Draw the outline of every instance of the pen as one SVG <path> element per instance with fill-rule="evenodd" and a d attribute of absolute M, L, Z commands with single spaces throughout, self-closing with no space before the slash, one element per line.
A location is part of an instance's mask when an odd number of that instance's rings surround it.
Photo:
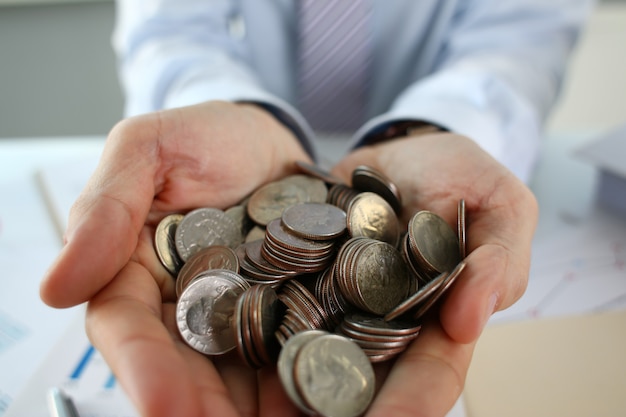
<path fill-rule="evenodd" d="M 55 387 L 48 392 L 48 405 L 51 417 L 80 417 L 72 399 L 59 388 Z"/>

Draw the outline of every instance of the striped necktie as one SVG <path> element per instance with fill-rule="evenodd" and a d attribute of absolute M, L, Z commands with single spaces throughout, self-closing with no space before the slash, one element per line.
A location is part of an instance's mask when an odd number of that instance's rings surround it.
<path fill-rule="evenodd" d="M 298 46 L 298 81 L 300 110 L 314 129 L 320 132 L 343 132 L 356 129 L 364 122 L 369 69 L 371 58 L 369 51 L 370 37 L 369 17 L 371 13 L 371 5 L 369 0 L 300 0 L 298 4 L 299 31 Z"/>

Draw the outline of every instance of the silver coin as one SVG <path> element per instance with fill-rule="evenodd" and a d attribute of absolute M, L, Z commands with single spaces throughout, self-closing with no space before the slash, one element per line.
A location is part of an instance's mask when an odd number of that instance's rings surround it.
<path fill-rule="evenodd" d="M 366 237 L 386 242 L 397 248 L 400 235 L 399 221 L 393 209 L 386 200 L 377 194 L 370 192 L 364 192 L 357 195 L 350 203 L 347 210 L 347 227 L 352 237 Z"/>
<path fill-rule="evenodd" d="M 396 307 L 387 313 L 384 317 L 385 321 L 390 321 L 407 313 L 408 311 L 413 310 L 419 306 L 427 302 L 429 298 L 433 296 L 445 282 L 449 275 L 449 272 L 443 272 L 426 284 L 416 292 L 396 306 Z"/>
<path fill-rule="evenodd" d="M 176 283 L 176 292 L 177 296 L 181 295 L 185 287 L 197 276 L 204 271 L 212 269 L 227 269 L 235 272 L 239 272 L 239 260 L 234 250 L 225 246 L 210 246 L 200 250 L 192 255 L 180 270 Z"/>
<path fill-rule="evenodd" d="M 375 387 L 375 377 L 372 365 L 368 357 L 357 344 L 343 336 L 333 334 L 320 336 L 304 344 L 297 353 L 294 363 L 294 380 L 297 388 L 306 404 L 318 413 L 324 416 L 343 417 L 357 417 L 368 408 L 374 395 Z"/>
<path fill-rule="evenodd" d="M 368 191 L 373 192 L 381 196 L 389 203 L 396 213 L 400 213 L 402 206 L 400 191 L 394 183 L 381 172 L 370 167 L 362 165 L 355 168 L 352 174 L 352 187 L 360 191 Z"/>
<path fill-rule="evenodd" d="M 308 414 L 314 414 L 314 411 L 309 408 L 304 402 L 299 393 L 294 383 L 293 376 L 293 371 L 294 359 L 302 346 L 312 340 L 318 337 L 329 334 L 328 332 L 321 330 L 304 330 L 288 338 L 280 352 L 277 363 L 277 370 L 279 377 L 286 392 L 289 397 L 300 410 Z"/>
<path fill-rule="evenodd" d="M 464 269 L 466 264 L 464 260 L 455 267 L 445 279 L 445 280 L 429 298 L 414 312 L 413 317 L 416 320 L 421 318 L 426 312 L 430 310 L 435 303 L 450 287 L 453 284 Z"/>
<path fill-rule="evenodd" d="M 322 203 L 301 203 L 286 208 L 283 212 L 281 218 L 282 224 L 291 231 L 304 238 L 315 240 L 329 240 L 341 236 L 347 228 L 346 219 L 346 213 L 341 209 L 330 204 Z"/>
<path fill-rule="evenodd" d="M 184 261 L 188 260 L 190 256 L 202 249 L 211 246 L 220 245 L 227 246 L 234 249 L 242 242 L 242 237 L 240 229 L 234 220 L 223 211 L 215 208 L 198 208 L 186 214 L 177 227 L 175 235 L 176 244 L 176 248 L 180 256 Z"/>
<path fill-rule="evenodd" d="M 279 218 L 286 207 L 302 202 L 309 201 L 306 189 L 302 188 L 299 184 L 283 181 L 276 181 L 267 184 L 257 189 L 251 196 L 247 206 L 247 211 L 250 218 L 258 225 L 264 226 L 274 219 Z"/>
<path fill-rule="evenodd" d="M 350 294 L 343 294 L 347 299 L 358 300 L 356 304 L 364 310 L 376 314 L 383 315 L 390 311 L 408 295 L 411 284 L 407 266 L 398 250 L 389 244 L 371 239 L 361 241 L 367 244 L 355 256 L 352 272 L 349 276 L 353 288 L 357 291 L 350 291 Z"/>
<path fill-rule="evenodd" d="M 309 202 L 323 203 L 326 201 L 328 190 L 323 180 L 311 176 L 295 174 L 286 177 L 280 181 L 289 184 L 293 184 L 305 190 L 308 197 L 306 201 Z"/>
<path fill-rule="evenodd" d="M 230 323 L 234 308 L 237 299 L 249 286 L 245 279 L 233 271 L 225 270 L 209 270 L 189 284 L 182 294 L 177 302 L 176 311 L 176 320 L 179 331 L 184 341 L 190 346 L 201 353 L 209 355 L 217 355 L 225 353 L 235 348 L 235 338 Z"/>
<path fill-rule="evenodd" d="M 163 218 L 159 223 L 155 231 L 154 243 L 157 254 L 162 264 L 174 278 L 177 276 L 184 263 L 178 254 L 175 242 L 175 233 L 178 226 L 184 215 L 182 214 L 170 214 Z"/>
<path fill-rule="evenodd" d="M 458 238 L 454 231 L 443 218 L 436 214 L 425 210 L 415 213 L 410 221 L 408 226 L 410 241 L 414 254 L 424 265 L 427 268 L 434 271 L 438 274 L 445 271 L 451 271 L 460 262 L 459 243 Z"/>
<path fill-rule="evenodd" d="M 466 248 L 467 244 L 466 241 L 467 237 L 466 230 L 466 213 L 465 200 L 460 198 L 458 205 L 457 225 L 457 233 L 459 241 L 459 246 L 460 258 L 463 259 L 466 257 Z"/>

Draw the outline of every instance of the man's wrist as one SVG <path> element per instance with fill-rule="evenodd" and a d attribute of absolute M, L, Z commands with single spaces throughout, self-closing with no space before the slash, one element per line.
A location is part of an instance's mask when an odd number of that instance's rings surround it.
<path fill-rule="evenodd" d="M 362 142 L 362 145 L 373 145 L 382 142 L 388 141 L 399 137 L 416 136 L 440 132 L 447 132 L 448 130 L 441 126 L 429 122 L 414 120 L 397 120 L 395 121 L 386 123 L 379 126 L 368 134 Z"/>

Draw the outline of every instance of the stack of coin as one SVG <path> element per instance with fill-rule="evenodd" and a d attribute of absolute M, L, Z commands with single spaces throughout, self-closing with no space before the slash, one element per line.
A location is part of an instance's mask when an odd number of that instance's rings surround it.
<path fill-rule="evenodd" d="M 332 330 L 334 327 L 331 319 L 321 304 L 311 292 L 298 280 L 294 279 L 287 282 L 280 288 L 278 297 L 287 307 L 287 315 L 296 316 L 299 323 L 305 322 L 307 328 L 313 329 Z M 287 339 L 290 333 L 295 333 L 288 322 L 284 324 L 285 329 L 279 327 L 278 331 L 282 333 Z"/>
<path fill-rule="evenodd" d="M 281 269 L 303 273 L 318 272 L 325 269 L 333 261 L 335 254 L 335 238 L 341 235 L 346 228 L 345 222 L 346 216 L 344 211 L 328 204 L 305 204 L 290 207 L 300 214 L 299 219 L 304 223 L 314 211 L 313 207 L 321 207 L 326 206 L 334 208 L 338 221 L 342 226 L 339 234 L 322 240 L 323 235 L 321 233 L 315 236 L 308 234 L 304 237 L 286 226 L 285 221 L 281 218 L 272 220 L 267 226 L 265 237 L 261 249 L 261 254 L 268 262 Z"/>
<path fill-rule="evenodd" d="M 287 394 L 296 405 L 304 412 L 311 415 L 343 417 L 355 417 L 361 415 L 368 407 L 374 397 L 375 387 L 375 376 L 371 362 L 358 345 L 344 337 L 319 330 L 301 332 L 289 339 L 280 352 L 277 365 L 278 374 Z"/>
<path fill-rule="evenodd" d="M 412 279 L 408 272 L 407 266 L 398 250 L 388 243 L 373 239 L 362 237 L 354 237 L 345 243 L 337 255 L 335 276 L 342 296 L 354 306 L 364 311 L 380 315 L 384 315 L 407 297 L 412 289 Z"/>
<path fill-rule="evenodd" d="M 333 265 L 321 273 L 315 282 L 314 293 L 315 297 L 322 305 L 325 312 L 327 313 L 332 326 L 331 329 L 340 325 L 346 312 L 350 311 L 352 307 L 348 301 L 343 297 L 337 280 L 335 276 L 335 263 Z"/>
<path fill-rule="evenodd" d="M 277 359 L 280 347 L 274 333 L 284 314 L 284 309 L 282 304 L 278 302 L 277 294 L 272 287 L 267 285 L 258 284 L 251 287 L 238 297 L 231 322 L 239 356 L 252 368 L 259 368 L 270 363 L 274 363 Z"/>
<path fill-rule="evenodd" d="M 413 320 L 392 320 L 388 321 L 376 315 L 358 312 L 354 312 L 346 315 L 336 333 L 344 335 L 352 340 L 359 345 L 372 362 L 380 362 L 388 360 L 399 354 L 405 350 L 409 343 L 417 337 L 422 326 Z"/>
<path fill-rule="evenodd" d="M 357 190 L 346 184 L 341 183 L 337 183 L 332 185 L 329 190 L 328 195 L 327 202 L 347 211 L 350 203 L 360 192 Z"/>

